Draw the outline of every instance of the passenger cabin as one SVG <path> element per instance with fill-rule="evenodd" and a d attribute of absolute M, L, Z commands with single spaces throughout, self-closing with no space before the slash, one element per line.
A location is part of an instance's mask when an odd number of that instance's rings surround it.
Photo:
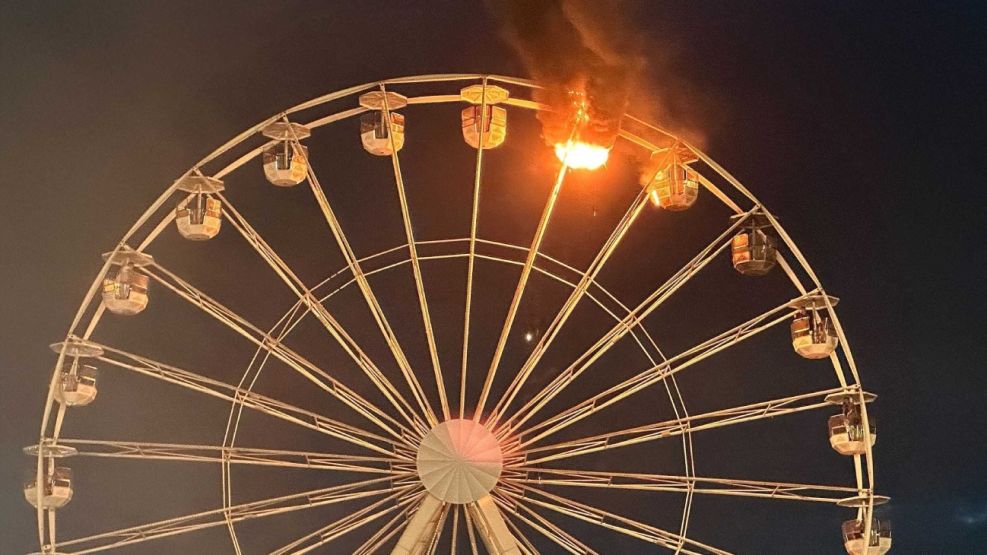
<path fill-rule="evenodd" d="M 263 149 L 262 158 L 265 176 L 269 182 L 276 186 L 283 187 L 290 187 L 300 184 L 308 175 L 309 167 L 307 146 L 301 145 L 299 141 L 308 137 L 312 134 L 306 126 L 296 123 L 291 123 L 284 121 L 277 121 L 266 126 L 261 132 L 264 136 L 277 141 Z"/>
<path fill-rule="evenodd" d="M 791 324 L 791 337 L 794 350 L 803 357 L 809 359 L 821 359 L 829 357 L 835 350 L 839 341 L 833 322 L 830 317 L 825 299 L 821 296 L 814 296 L 794 302 L 793 306 L 797 311 Z M 835 297 L 828 297 L 830 306 L 835 306 L 838 301 Z"/>
<path fill-rule="evenodd" d="M 359 102 L 361 106 L 369 110 L 360 117 L 360 131 L 362 143 L 366 151 L 377 156 L 389 156 L 403 147 L 405 138 L 405 120 L 404 116 L 394 111 L 407 105 L 407 98 L 397 93 L 392 92 L 374 91 L 360 95 Z"/>
<path fill-rule="evenodd" d="M 76 340 L 67 342 L 59 342 L 49 346 L 55 353 L 64 354 L 60 375 L 54 394 L 57 401 L 66 406 L 84 406 L 90 404 L 95 398 L 97 394 L 97 381 L 98 373 L 95 367 L 83 361 L 104 355 L 101 347 Z"/>
<path fill-rule="evenodd" d="M 199 174 L 186 176 L 176 181 L 176 189 L 187 194 L 178 204 L 175 211 L 175 221 L 180 234 L 186 239 L 198 241 L 207 240 L 217 235 L 220 231 L 222 211 L 220 201 L 211 196 L 225 189 L 221 180 Z"/>
<path fill-rule="evenodd" d="M 498 104 L 507 100 L 509 93 L 505 88 L 489 85 L 472 85 L 462 89 L 460 95 L 463 100 L 472 104 L 462 110 L 461 115 L 463 137 L 468 144 L 474 148 L 490 149 L 500 146 L 506 138 L 507 128 L 507 110 Z"/>
<path fill-rule="evenodd" d="M 221 203 L 218 199 L 210 198 L 202 194 L 197 194 L 182 200 L 176 208 L 176 224 L 181 235 L 186 239 L 198 241 L 207 240 L 216 236 L 220 232 L 222 214 Z"/>
<path fill-rule="evenodd" d="M 64 507 L 73 497 L 72 470 L 66 467 L 56 467 L 53 459 L 49 457 L 43 460 L 42 467 L 42 486 L 39 491 L 37 476 L 37 472 L 32 470 L 25 481 L 23 490 L 25 499 L 35 508 L 39 508 L 39 493 L 40 497 L 41 508 L 45 510 L 55 510 Z"/>
<path fill-rule="evenodd" d="M 754 276 L 761 276 L 766 274 L 776 265 L 777 240 L 771 233 L 771 227 L 766 217 L 762 214 L 752 214 L 744 225 L 744 230 L 733 237 L 731 243 L 732 256 L 731 256 L 733 267 L 743 275 Z"/>
<path fill-rule="evenodd" d="M 148 303 L 149 277 L 139 272 L 138 268 L 154 262 L 152 258 L 148 255 L 127 249 L 103 255 L 110 259 L 111 265 L 103 281 L 102 294 L 102 302 L 110 312 L 122 315 L 136 315 L 145 309 Z"/>
<path fill-rule="evenodd" d="M 828 315 L 823 315 L 817 310 L 803 310 L 796 314 L 791 324 L 791 334 L 793 348 L 798 354 L 808 359 L 820 359 L 827 358 L 834 351 L 838 344 L 838 338 L 831 320 Z"/>
<path fill-rule="evenodd" d="M 830 443 L 834 450 L 840 454 L 847 456 L 864 454 L 868 447 L 866 442 L 868 436 L 870 446 L 875 445 L 877 436 L 876 423 L 873 416 L 869 415 L 869 434 L 865 432 L 861 414 L 859 400 L 848 394 L 843 400 L 841 413 L 829 418 L 828 427 Z"/>
<path fill-rule="evenodd" d="M 866 538 L 864 520 L 855 519 L 842 522 L 842 532 L 845 549 L 849 555 L 884 555 L 891 549 L 892 543 L 890 522 L 872 519 L 869 534 Z"/>
<path fill-rule="evenodd" d="M 667 149 L 653 153 L 651 161 L 641 179 L 646 180 L 641 184 L 649 190 L 649 197 L 654 205 L 670 211 L 684 211 L 691 207 L 698 197 L 700 185 L 699 174 L 688 165 L 698 160 L 695 154 L 680 143 L 676 143 Z"/>
<path fill-rule="evenodd" d="M 78 359 L 73 359 L 70 369 L 62 372 L 55 390 L 55 397 L 57 401 L 67 406 L 86 406 L 94 400 L 97 394 L 97 382 L 98 372 L 95 366 L 78 363 Z"/>

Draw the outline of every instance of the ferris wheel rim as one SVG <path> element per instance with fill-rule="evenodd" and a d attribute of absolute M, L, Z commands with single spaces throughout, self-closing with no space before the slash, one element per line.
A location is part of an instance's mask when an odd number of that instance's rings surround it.
<path fill-rule="evenodd" d="M 541 87 L 532 80 L 485 74 L 434 74 L 394 78 L 370 82 L 330 93 L 296 105 L 244 131 L 202 159 L 181 177 L 202 173 L 200 169 L 252 136 L 264 125 L 293 114 L 378 87 L 424 83 L 467 81 L 500 82 L 534 89 Z M 767 218 L 814 287 L 813 291 L 826 292 L 816 274 L 795 243 L 773 215 L 763 206 L 749 190 L 705 153 L 672 133 L 628 115 L 629 119 L 649 128 L 666 137 L 684 144 Z M 839 350 L 844 353 L 852 382 L 845 379 L 844 371 L 835 359 L 836 372 L 845 388 L 855 388 L 863 400 L 863 387 L 843 327 L 831 303 L 827 299 L 826 310 L 833 322 L 840 341 Z M 43 413 L 39 445 L 58 439 L 65 410 L 65 406 L 59 406 L 55 415 L 54 432 L 50 436 L 46 433 L 51 422 L 56 382 L 66 355 L 64 347 L 58 355 Z M 76 337 L 88 339 L 102 315 L 102 307 L 97 310 L 84 333 L 76 335 L 88 306 L 92 303 L 101 278 L 110 266 L 108 259 L 99 271 L 72 322 L 66 340 Z M 873 453 L 868 442 L 864 458 L 865 468 L 857 467 L 858 486 L 864 489 L 862 478 L 866 478 L 868 498 L 863 507 L 869 529 L 875 499 L 881 498 L 875 495 Z M 177 181 L 161 194 L 123 236 L 112 252 L 116 253 L 127 247 L 128 243 L 134 236 L 177 190 Z M 259 154 L 259 148 L 244 155 L 212 175 L 216 177 L 228 174 Z M 150 232 L 135 250 L 141 253 L 171 221 L 167 217 Z M 704 183 L 716 197 L 737 213 L 744 212 L 739 206 L 724 200 L 724 193 L 717 194 L 715 184 Z M 348 110 L 340 117 L 317 120 L 317 127 L 357 115 L 360 111 Z M 786 272 L 796 286 L 804 292 L 805 288 L 786 262 L 782 261 Z M 38 508 L 39 539 L 43 548 L 45 541 L 43 511 Z M 546 108 L 531 102 L 510 103 L 516 107 L 536 110 Z M 865 430 L 869 430 L 866 403 L 860 403 Z M 640 137 L 630 137 L 631 142 L 646 148 L 648 141 Z M 37 459 L 37 474 L 40 479 L 43 457 L 40 449 Z M 418 103 L 450 102 L 453 100 L 435 97 Z M 652 151 L 661 147 L 651 142 Z M 623 131 L 620 136 L 628 138 Z"/>

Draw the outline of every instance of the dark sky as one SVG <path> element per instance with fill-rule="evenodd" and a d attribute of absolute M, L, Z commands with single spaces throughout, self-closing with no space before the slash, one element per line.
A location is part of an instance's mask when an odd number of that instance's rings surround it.
<path fill-rule="evenodd" d="M 987 479 L 983 470 L 987 449 L 983 274 L 986 196 L 980 163 L 985 146 L 987 9 L 978 2 L 642 2 L 632 13 L 654 55 L 650 87 L 688 93 L 681 118 L 707 135 L 706 151 L 748 185 L 783 222 L 831 292 L 843 298 L 839 309 L 867 387 L 881 395 L 874 407 L 882 424 L 877 451 L 879 489 L 893 498 L 886 512 L 896 528 L 896 553 L 976 553 L 987 540 Z M 482 4 L 394 2 L 253 2 L 237 5 L 203 2 L 5 3 L 0 9 L 0 183 L 3 192 L 0 243 L 4 317 L 0 334 L 0 553 L 20 553 L 36 548 L 33 515 L 19 492 L 22 471 L 30 462 L 18 450 L 35 441 L 52 360 L 46 345 L 62 335 L 99 264 L 97 253 L 107 250 L 161 190 L 193 162 L 252 123 L 297 102 L 350 85 L 398 75 L 456 72 L 524 73 Z M 724 547 L 749 552 L 765 549 L 757 517 L 733 516 L 729 528 L 746 537 Z M 800 552 L 837 553 L 839 513 L 810 520 L 833 528 L 808 534 L 812 538 L 832 536 L 827 543 L 797 544 Z M 802 534 L 795 505 L 779 534 Z M 139 487 L 134 483 L 115 485 L 123 493 Z"/>

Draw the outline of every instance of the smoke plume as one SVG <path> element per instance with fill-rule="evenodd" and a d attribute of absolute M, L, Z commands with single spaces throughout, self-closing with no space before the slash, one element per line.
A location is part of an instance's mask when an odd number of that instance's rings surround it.
<path fill-rule="evenodd" d="M 582 91 L 589 105 L 589 117 L 617 118 L 626 110 L 643 119 L 671 127 L 692 141 L 703 142 L 690 116 L 683 126 L 683 111 L 693 117 L 699 95 L 682 80 L 670 78 L 668 45 L 646 47 L 645 36 L 627 19 L 633 9 L 621 0 L 487 0 L 501 22 L 504 37 L 514 49 L 531 77 L 547 88 L 535 92 L 535 100 L 562 111 L 539 113 L 545 139 L 550 145 L 564 140 L 571 124 L 563 108 L 572 102 L 570 91 Z M 647 65 L 662 65 L 662 80 L 649 79 L 646 74 Z M 661 83 L 660 91 L 644 85 Z"/>

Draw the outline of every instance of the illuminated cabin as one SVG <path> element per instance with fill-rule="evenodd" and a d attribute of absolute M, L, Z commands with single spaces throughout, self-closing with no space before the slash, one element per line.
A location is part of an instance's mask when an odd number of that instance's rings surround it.
<path fill-rule="evenodd" d="M 844 544 L 848 555 L 883 555 L 889 551 L 892 545 L 891 528 L 889 522 L 875 519 L 871 520 L 870 534 L 865 538 L 865 521 L 857 519 L 842 522 L 842 532 Z"/>
<path fill-rule="evenodd" d="M 54 458 L 44 457 L 42 465 L 42 487 L 39 492 L 37 471 L 30 471 L 25 481 L 23 490 L 25 499 L 33 506 L 38 509 L 39 494 L 40 494 L 41 508 L 47 510 L 54 510 L 62 508 L 71 500 L 73 495 L 72 472 L 70 468 L 55 466 Z"/>
<path fill-rule="evenodd" d="M 56 353 L 64 353 L 60 375 L 54 393 L 55 399 L 60 403 L 66 406 L 84 406 L 92 403 L 97 394 L 97 382 L 98 372 L 94 366 L 84 363 L 86 359 L 102 356 L 104 350 L 98 346 L 72 341 L 65 343 L 56 343 L 49 346 Z"/>
<path fill-rule="evenodd" d="M 761 214 L 753 214 L 748 222 L 744 224 L 745 229 L 733 237 L 731 243 L 731 258 L 733 267 L 743 275 L 754 276 L 761 276 L 766 274 L 776 265 L 777 239 L 770 233 L 770 226 L 766 218 Z"/>
<path fill-rule="evenodd" d="M 221 180 L 199 175 L 190 175 L 179 180 L 175 187 L 180 191 L 188 193 L 178 204 L 175 211 L 175 221 L 180 234 L 186 239 L 198 241 L 207 240 L 216 236 L 220 232 L 222 212 L 221 201 L 210 196 L 223 190 L 223 184 Z"/>
<path fill-rule="evenodd" d="M 55 391 L 55 397 L 58 402 L 68 406 L 85 406 L 93 402 L 97 394 L 97 382 L 98 372 L 95 366 L 84 364 L 79 364 L 78 359 L 74 359 L 69 369 L 61 372 Z"/>
<path fill-rule="evenodd" d="M 265 176 L 269 182 L 276 186 L 283 187 L 291 187 L 299 184 L 307 178 L 309 167 L 307 147 L 297 142 L 308 137 L 312 134 L 307 127 L 297 123 L 282 121 L 276 121 L 266 126 L 261 132 L 265 136 L 278 142 L 266 147 L 262 153 L 262 159 Z"/>
<path fill-rule="evenodd" d="M 123 315 L 136 315 L 145 309 L 148 303 L 149 277 L 139 272 L 138 268 L 152 263 L 153 259 L 148 255 L 130 250 L 103 255 L 110 259 L 111 265 L 103 281 L 102 294 L 102 302 L 111 313 Z"/>
<path fill-rule="evenodd" d="M 507 100 L 509 93 L 505 88 L 489 85 L 472 85 L 462 89 L 459 94 L 463 100 L 472 104 L 461 111 L 462 131 L 464 140 L 474 148 L 492 149 L 500 146 L 506 138 L 507 130 L 507 110 L 498 104 Z"/>
<path fill-rule="evenodd" d="M 808 359 L 821 359 L 826 358 L 835 351 L 839 341 L 833 322 L 830 317 L 824 300 L 820 297 L 811 297 L 794 303 L 793 307 L 799 309 L 790 326 L 793 349 L 801 356 Z M 829 297 L 831 306 L 835 306 L 838 301 L 835 297 Z"/>
<path fill-rule="evenodd" d="M 868 447 L 866 441 L 869 436 L 869 446 L 876 444 L 877 434 L 876 423 L 872 415 L 868 415 L 869 433 L 864 427 L 861 413 L 860 400 L 856 394 L 849 394 L 838 395 L 828 399 L 832 402 L 839 402 L 842 408 L 841 413 L 831 416 L 828 422 L 828 433 L 831 446 L 837 453 L 847 456 L 865 454 Z M 868 402 L 876 397 L 870 394 L 865 394 L 864 401 Z"/>
<path fill-rule="evenodd" d="M 407 98 L 397 93 L 392 92 L 372 91 L 359 96 L 359 102 L 361 106 L 369 110 L 360 117 L 360 131 L 362 143 L 366 151 L 377 156 L 389 156 L 403 147 L 405 139 L 405 120 L 404 116 L 394 111 L 407 105 Z M 388 117 L 391 122 L 388 126 Z"/>
<path fill-rule="evenodd" d="M 656 152 L 652 155 L 652 161 L 642 178 L 647 181 L 641 184 L 649 190 L 649 197 L 654 205 L 670 211 L 684 211 L 691 207 L 698 197 L 700 187 L 699 174 L 688 165 L 698 160 L 692 152 L 677 142 L 668 150 Z"/>

